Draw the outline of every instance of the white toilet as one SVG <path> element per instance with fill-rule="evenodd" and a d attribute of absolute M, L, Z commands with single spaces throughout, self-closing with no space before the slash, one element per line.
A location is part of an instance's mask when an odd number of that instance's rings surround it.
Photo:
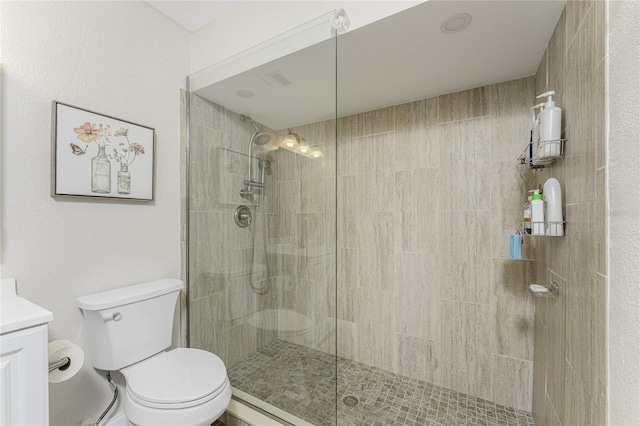
<path fill-rule="evenodd" d="M 177 425 L 186 426 L 209 425 L 223 414 L 231 400 L 231 387 L 225 366 L 221 359 L 212 353 L 198 349 L 182 348 L 165 351 L 171 345 L 174 314 L 177 298 L 183 286 L 182 281 L 175 279 L 164 279 L 89 295 L 78 298 L 77 303 L 85 318 L 92 362 L 94 368 L 110 371 L 120 371 L 126 379 L 126 390 L 123 394 L 125 415 L 128 424 L 138 426 L 156 425 L 161 426 Z"/>

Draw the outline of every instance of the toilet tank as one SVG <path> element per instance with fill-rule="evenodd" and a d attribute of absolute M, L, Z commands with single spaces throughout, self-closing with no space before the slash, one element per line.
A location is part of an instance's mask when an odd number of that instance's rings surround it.
<path fill-rule="evenodd" d="M 179 279 L 167 278 L 84 296 L 77 299 L 77 304 L 84 316 L 92 363 L 95 368 L 106 370 L 118 370 L 147 358 L 168 348 L 172 342 L 172 330 L 176 301 L 183 284 Z"/>

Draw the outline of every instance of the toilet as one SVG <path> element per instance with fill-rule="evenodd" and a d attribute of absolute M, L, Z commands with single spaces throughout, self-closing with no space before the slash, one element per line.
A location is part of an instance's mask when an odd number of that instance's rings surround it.
<path fill-rule="evenodd" d="M 176 425 L 187 426 L 209 425 L 221 416 L 228 407 L 231 397 L 231 388 L 225 365 L 219 357 L 209 352 L 191 348 L 178 348 L 166 351 L 171 346 L 174 315 L 177 298 L 184 284 L 180 280 L 167 278 L 80 297 L 76 301 L 84 316 L 92 363 L 95 368 L 110 371 L 120 371 L 126 379 L 126 389 L 122 394 L 125 415 L 128 425 L 139 426 L 157 425 L 162 426 Z"/>

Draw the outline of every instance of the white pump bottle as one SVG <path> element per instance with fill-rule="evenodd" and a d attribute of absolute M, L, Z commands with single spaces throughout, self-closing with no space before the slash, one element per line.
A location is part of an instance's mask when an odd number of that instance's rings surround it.
<path fill-rule="evenodd" d="M 563 220 L 561 187 L 557 179 L 553 178 L 548 178 L 543 185 L 543 199 L 546 203 L 544 212 L 545 218 L 545 234 L 549 236 L 563 236 Z"/>
<path fill-rule="evenodd" d="M 537 96 L 537 99 L 547 97 L 547 100 L 542 111 L 540 113 L 539 135 L 540 141 L 538 149 L 538 157 L 541 159 L 552 157 L 558 157 L 560 153 L 561 126 L 562 112 L 560 108 L 555 106 L 552 96 L 556 94 L 554 90 L 543 93 Z"/>

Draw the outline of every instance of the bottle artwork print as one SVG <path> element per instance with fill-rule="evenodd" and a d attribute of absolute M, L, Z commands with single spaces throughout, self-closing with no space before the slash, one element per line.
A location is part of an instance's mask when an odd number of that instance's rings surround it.
<path fill-rule="evenodd" d="M 79 140 L 85 144 L 84 148 L 74 143 L 70 143 L 72 154 L 76 156 L 83 156 L 91 143 L 95 142 L 98 149 L 96 156 L 91 159 L 91 171 L 90 182 L 91 192 L 98 194 L 110 194 L 112 190 L 111 168 L 113 163 L 117 163 L 119 168 L 116 181 L 117 193 L 123 195 L 131 194 L 132 181 L 129 167 L 135 160 L 137 156 L 145 153 L 144 147 L 140 144 L 129 140 L 128 133 L 128 128 L 121 128 L 113 133 L 109 132 L 111 126 L 86 122 L 80 126 L 73 129 Z M 117 145 L 112 147 L 112 138 L 118 138 Z"/>

